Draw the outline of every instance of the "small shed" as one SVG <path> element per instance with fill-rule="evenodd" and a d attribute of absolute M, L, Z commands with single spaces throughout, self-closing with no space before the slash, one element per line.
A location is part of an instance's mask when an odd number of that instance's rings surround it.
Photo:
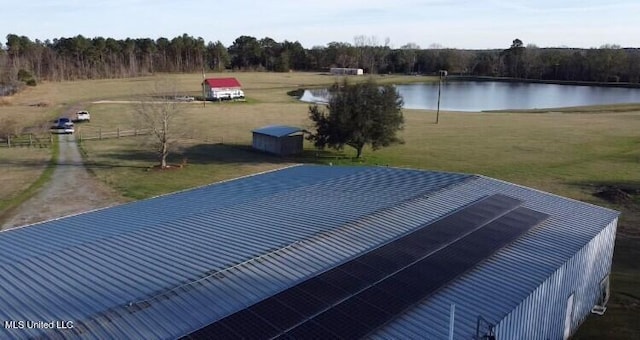
<path fill-rule="evenodd" d="M 242 90 L 242 86 L 236 78 L 209 78 L 204 80 L 204 85 L 206 93 L 206 98 L 214 100 L 225 100 L 244 99 L 244 93 Z"/>
<path fill-rule="evenodd" d="M 305 130 L 297 127 L 278 125 L 268 125 L 252 131 L 253 137 L 252 147 L 257 150 L 263 151 L 281 156 L 300 154 L 303 150 L 303 134 Z"/>

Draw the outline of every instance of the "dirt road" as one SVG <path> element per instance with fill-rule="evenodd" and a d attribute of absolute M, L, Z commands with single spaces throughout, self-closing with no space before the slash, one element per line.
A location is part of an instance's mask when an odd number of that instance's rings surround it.
<path fill-rule="evenodd" d="M 8 229 L 14 227 L 38 222 L 95 209 L 110 206 L 121 202 L 122 200 L 118 194 L 96 179 L 89 173 L 83 164 L 82 157 L 74 135 L 58 135 L 59 141 L 59 152 L 58 163 L 51 179 L 36 195 L 15 209 L 0 229 Z"/>

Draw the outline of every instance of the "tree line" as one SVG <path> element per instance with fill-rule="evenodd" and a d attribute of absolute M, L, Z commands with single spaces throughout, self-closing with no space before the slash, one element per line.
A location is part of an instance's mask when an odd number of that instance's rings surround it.
<path fill-rule="evenodd" d="M 100 37 L 88 38 L 81 36 L 41 41 L 9 33 L 4 45 L 0 44 L 0 82 L 5 83 L 27 79 L 60 81 L 65 80 L 130 77 L 163 72 L 198 72 L 202 71 L 247 70 L 286 72 L 291 71 L 325 71 L 332 67 L 363 68 L 366 73 L 379 74 L 393 73 L 416 74 L 435 74 L 440 70 L 448 70 L 449 74 L 480 76 L 509 77 L 542 80 L 617 82 L 640 83 L 640 49 L 609 45 L 588 49 L 566 48 L 540 48 L 534 45 L 526 45 L 516 38 L 507 49 L 475 50 L 452 49 L 435 46 L 423 48 L 412 42 L 395 49 L 391 47 L 388 39 L 383 42 L 374 37 L 356 36 L 353 42 L 332 42 L 324 46 L 304 47 L 297 41 L 278 42 L 268 37 L 260 39 L 250 36 L 240 36 L 228 47 L 219 41 L 211 42 L 185 34 L 171 39 L 129 38 L 120 40 Z"/>

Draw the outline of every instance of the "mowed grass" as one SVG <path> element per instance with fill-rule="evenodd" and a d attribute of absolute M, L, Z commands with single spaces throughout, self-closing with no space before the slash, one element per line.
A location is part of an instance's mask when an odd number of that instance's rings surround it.
<path fill-rule="evenodd" d="M 182 140 L 180 154 L 173 153 L 168 159 L 173 169 L 160 171 L 152 166 L 157 163 L 156 156 L 149 145 L 147 137 L 132 137 L 107 141 L 92 140 L 83 142 L 81 147 L 88 152 L 86 165 L 98 178 L 119 191 L 126 197 L 133 199 L 141 199 L 212 183 L 219 181 L 279 168 L 294 164 L 284 159 L 274 159 L 270 156 L 254 152 L 249 149 L 236 146 L 230 146 L 214 143 L 201 143 L 191 140 Z"/>
<path fill-rule="evenodd" d="M 304 127 L 307 123 L 304 114 L 300 116 L 300 109 L 303 113 L 307 105 L 294 105 L 298 110 L 283 109 L 282 105 L 270 104 L 253 105 L 237 103 L 224 103 L 220 104 L 209 104 L 203 109 L 200 104 L 183 104 L 184 111 L 177 119 L 181 122 L 174 127 L 179 130 L 179 147 L 170 156 L 169 161 L 175 165 L 187 164 L 180 169 L 165 171 L 152 170 L 151 167 L 158 163 L 153 144 L 154 140 L 152 136 L 143 136 L 104 140 L 87 140 L 82 142 L 90 169 L 101 179 L 120 190 L 125 196 L 138 199 L 258 172 L 265 171 L 293 164 L 305 160 L 300 158 L 280 158 L 253 151 L 248 147 L 251 143 L 251 130 L 259 127 L 277 122 Z M 127 130 L 136 125 L 135 118 L 135 104 L 101 104 L 92 106 L 92 122 L 79 127 L 78 136 L 95 136 L 101 131 Z M 111 117 L 107 120 L 100 117 Z M 113 117 L 118 117 L 114 123 Z"/>
<path fill-rule="evenodd" d="M 251 130 L 269 124 L 287 124 L 308 128 L 312 127 L 306 116 L 308 105 L 287 94 L 291 90 L 330 85 L 341 78 L 317 73 L 291 73 L 285 74 L 263 73 L 238 73 L 234 74 L 215 74 L 209 76 L 224 77 L 232 76 L 239 79 L 247 96 L 247 102 L 205 103 L 179 103 L 180 112 L 173 127 L 179 131 L 180 145 L 178 151 L 172 154 L 169 161 L 177 165 L 186 162 L 186 166 L 179 170 L 163 171 L 150 170 L 156 161 L 151 137 L 140 137 L 104 140 L 84 140 L 81 145 L 85 151 L 90 170 L 99 178 L 117 189 L 129 198 L 140 199 L 256 172 L 265 171 L 299 162 L 301 158 L 283 159 L 251 151 L 247 146 L 251 143 Z M 137 122 L 136 116 L 137 101 L 149 99 L 148 95 L 154 90 L 155 83 L 171 83 L 170 91 L 197 96 L 200 92 L 201 75 L 162 75 L 131 80 L 121 80 L 124 84 L 119 96 L 112 88 L 112 83 L 119 80 L 86 81 L 80 95 L 76 93 L 76 100 L 86 100 L 86 106 L 92 113 L 91 123 L 76 125 L 77 138 L 95 137 L 106 132 L 124 131 L 145 127 Z M 99 99 L 116 102 L 91 103 L 97 100 L 87 100 L 93 92 L 87 88 L 98 86 L 108 87 L 102 93 L 106 96 Z M 416 81 L 416 77 L 394 76 L 379 76 L 379 81 L 391 83 Z M 352 81 L 362 81 L 367 78 L 353 77 Z M 424 81 L 432 78 L 418 78 Z M 132 101 L 124 104 L 120 101 Z M 133 89 L 134 84 L 140 88 Z"/>
<path fill-rule="evenodd" d="M 167 82 L 173 84 L 170 90 L 182 94 L 201 95 L 202 74 L 161 74 L 147 77 L 120 79 L 86 80 L 61 82 L 43 82 L 34 87 L 28 87 L 14 96 L 0 98 L 0 124 L 6 127 L 9 123 L 19 130 L 36 133 L 47 133 L 52 120 L 77 108 L 93 108 L 91 102 L 101 100 L 139 100 L 152 92 L 155 84 L 159 82 Z M 220 73 L 206 75 L 210 77 L 236 77 L 246 85 L 245 89 L 253 95 L 250 102 L 258 103 L 262 100 L 269 100 L 282 103 L 296 101 L 285 93 L 289 90 L 330 84 L 337 79 L 323 74 L 307 73 L 279 74 L 257 73 L 245 73 L 237 74 Z M 0 156 L 3 171 L 0 171 L 0 199 L 4 202 L 13 201 L 25 187 L 26 183 L 37 183 L 52 156 L 52 150 L 20 151 L 0 147 Z M 112 117 L 103 117 L 102 122 L 87 124 L 97 131 L 101 123 L 106 127 L 130 126 L 119 118 L 130 115 L 129 106 L 123 111 L 114 106 Z M 402 82 L 404 77 L 380 77 L 389 82 Z M 0 205 L 0 215 L 5 212 L 4 205 Z M 99 111 L 95 117 L 101 118 Z"/>
<path fill-rule="evenodd" d="M 348 147 L 341 152 L 318 152 L 306 141 L 304 155 L 288 158 L 281 158 L 251 151 L 251 129 L 270 124 L 287 124 L 309 129 L 313 126 L 307 117 L 308 104 L 298 102 L 286 92 L 301 88 L 325 86 L 334 82 L 337 78 L 319 74 L 233 73 L 207 76 L 236 76 L 245 87 L 246 103 L 183 103 L 178 121 L 180 145 L 170 157 L 170 163 L 182 166 L 165 172 L 152 169 L 157 160 L 146 136 L 83 141 L 82 145 L 89 169 L 101 180 L 112 186 L 131 199 L 140 199 L 302 162 L 360 165 L 383 165 L 481 174 L 592 203 L 608 206 L 622 211 L 612 274 L 612 297 L 610 308 L 604 317 L 590 317 L 577 336 L 584 337 L 622 335 L 627 338 L 640 338 L 640 323 L 633 321 L 640 311 L 640 270 L 637 260 L 640 256 L 640 197 L 635 193 L 634 201 L 623 204 L 608 203 L 592 195 L 606 185 L 640 189 L 640 112 L 637 106 L 601 106 L 594 108 L 528 112 L 471 113 L 441 112 L 440 123 L 436 125 L 434 111 L 405 110 L 405 128 L 400 134 L 406 143 L 374 151 L 365 148 L 363 159 L 351 159 L 355 152 Z M 90 136 L 102 131 L 128 130 L 136 127 L 135 104 L 90 104 L 97 100 L 139 100 L 149 93 L 155 81 L 170 79 L 178 92 L 195 96 L 200 93 L 201 75 L 163 75 L 131 79 L 70 82 L 57 84 L 49 93 L 50 108 L 81 102 L 92 112 L 92 123 L 79 125 L 77 135 Z M 427 80 L 421 77 L 378 77 L 382 82 L 401 83 Z"/>
<path fill-rule="evenodd" d="M 435 116 L 432 112 L 416 111 L 406 111 L 406 127 L 402 134 L 406 143 L 366 154 L 367 162 L 397 166 L 481 174 L 584 200 L 593 198 L 582 194 L 581 186 L 605 181 L 622 182 L 636 179 L 638 163 L 640 159 L 640 137 L 637 132 L 640 125 L 640 114 L 635 112 L 594 115 L 573 114 L 441 113 L 440 124 L 434 124 Z"/>
<path fill-rule="evenodd" d="M 594 187 L 606 182 L 619 183 L 636 180 L 640 154 L 640 137 L 637 131 L 640 126 L 640 114 L 636 112 L 617 112 L 596 114 L 568 113 L 534 114 L 516 113 L 441 113 L 440 124 L 434 124 L 435 114 L 429 111 L 405 110 L 405 129 L 399 133 L 405 143 L 374 151 L 366 149 L 362 160 L 353 160 L 354 151 L 347 147 L 340 153 L 324 153 L 316 159 L 311 145 L 306 145 L 308 152 L 303 156 L 290 159 L 295 162 L 307 162 L 384 165 L 481 174 L 506 180 L 582 200 L 598 202 L 592 195 Z M 177 119 L 183 146 L 174 156 L 176 160 L 208 157 L 191 155 L 189 145 L 208 145 L 221 144 L 248 147 L 251 143 L 251 130 L 269 124 L 286 124 L 312 130 L 312 125 L 307 116 L 308 104 L 292 102 L 287 104 L 271 103 L 252 104 L 240 103 L 207 103 L 206 107 L 196 103 L 181 104 L 183 111 Z M 96 136 L 99 129 L 103 132 L 132 129 L 135 125 L 135 104 L 95 104 L 91 106 L 92 122 L 78 127 L 78 136 Z M 104 140 L 84 142 L 89 157 L 101 162 L 109 162 L 107 153 L 101 152 L 102 148 L 111 149 L 127 141 Z M 131 146 L 123 146 L 121 158 L 135 162 L 142 167 L 152 166 L 154 160 L 151 154 L 141 159 L 135 155 L 145 150 L 151 152 L 152 148 L 137 141 L 138 151 L 127 154 Z M 262 159 L 272 162 L 283 161 L 276 157 L 260 155 Z M 211 161 L 222 162 L 222 158 L 210 153 Z M 149 183 L 158 190 L 158 185 Z M 241 148 L 236 152 L 247 152 Z M 141 193 L 134 197 L 145 197 Z"/>
<path fill-rule="evenodd" d="M 22 147 L 12 148 L 2 147 L 0 150 L 0 175 L 2 179 L 0 193 L 0 212 L 14 204 L 13 199 L 28 188 L 41 174 L 47 166 L 51 153 L 50 149 L 38 148 L 30 148 Z"/>
<path fill-rule="evenodd" d="M 7 211 L 31 196 L 36 191 L 38 186 L 42 185 L 46 182 L 46 178 L 42 177 L 53 155 L 53 148 L 4 147 L 0 147 L 0 225 L 3 216 Z M 60 113 L 65 105 L 52 99 L 55 87 L 47 86 L 37 87 L 28 87 L 20 93 L 12 97 L 0 97 L 0 133 L 32 133 L 41 137 L 47 135 L 51 119 Z M 3 134 L 2 138 L 7 138 Z"/>

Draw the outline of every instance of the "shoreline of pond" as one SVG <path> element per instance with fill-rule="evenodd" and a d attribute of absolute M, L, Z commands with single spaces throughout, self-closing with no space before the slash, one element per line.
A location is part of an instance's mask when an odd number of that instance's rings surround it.
<path fill-rule="evenodd" d="M 634 111 L 640 106 L 639 88 L 628 86 L 597 86 L 592 82 L 589 87 L 565 83 L 566 87 L 556 84 L 545 83 L 537 81 L 523 82 L 502 78 L 502 81 L 496 81 L 492 78 L 483 77 L 481 81 L 456 76 L 450 81 L 443 83 L 443 91 L 445 99 L 439 109 L 445 111 L 476 112 L 533 112 L 537 113 L 564 110 L 576 111 L 583 107 L 590 111 Z M 424 83 L 395 84 L 404 99 L 404 109 L 411 109 L 436 110 L 435 103 L 437 99 L 437 82 L 422 82 Z M 327 104 L 328 89 L 320 87 L 288 92 L 301 101 L 309 103 Z M 422 88 L 428 91 L 417 90 Z M 520 101 L 517 96 L 523 97 Z"/>
<path fill-rule="evenodd" d="M 558 80 L 544 80 L 520 78 L 498 77 L 482 76 L 460 75 L 448 75 L 446 78 L 447 81 L 467 81 L 490 82 L 522 83 L 546 84 L 555 85 L 568 85 L 579 86 L 602 87 L 627 88 L 640 88 L 640 83 L 616 82 L 602 82 L 580 81 Z"/>

